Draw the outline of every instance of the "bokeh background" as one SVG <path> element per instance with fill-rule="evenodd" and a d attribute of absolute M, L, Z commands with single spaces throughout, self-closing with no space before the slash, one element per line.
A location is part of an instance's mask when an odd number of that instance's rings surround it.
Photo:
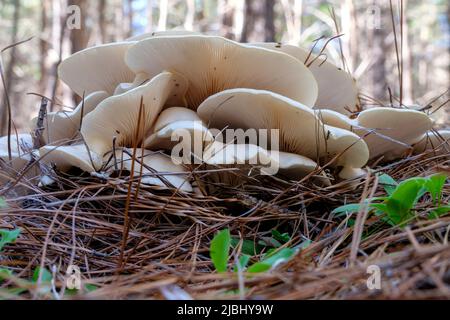
<path fill-rule="evenodd" d="M 326 52 L 327 58 L 348 69 L 358 81 L 361 92 L 367 104 L 390 101 L 390 91 L 395 98 L 399 96 L 399 80 L 397 52 L 395 48 L 395 41 L 403 63 L 403 103 L 407 105 L 419 105 L 424 107 L 431 103 L 437 111 L 434 115 L 438 126 L 445 126 L 449 123 L 448 111 L 450 60 L 450 2 L 446 0 L 419 1 L 415 0 L 349 0 L 333 1 L 309 0 L 88 0 L 0 0 L 0 48 L 8 48 L 2 54 L 2 68 L 16 128 L 24 131 L 29 130 L 31 119 L 36 116 L 42 94 L 55 101 L 51 106 L 54 110 L 74 108 L 77 100 L 66 86 L 57 79 L 56 70 L 58 63 L 72 53 L 97 44 L 122 40 L 137 34 L 161 30 L 180 29 L 199 31 L 207 34 L 220 35 L 239 41 L 274 41 L 295 44 L 311 49 L 317 39 L 316 52 L 333 36 L 342 35 L 328 43 Z M 0 90 L 0 134 L 5 134 L 6 111 L 5 92 L 2 86 Z M 72 5 L 80 9 L 80 29 L 68 28 L 67 19 L 74 13 Z M 18 46 L 6 47 L 31 38 Z M 341 57 L 343 52 L 345 59 L 345 66 Z"/>

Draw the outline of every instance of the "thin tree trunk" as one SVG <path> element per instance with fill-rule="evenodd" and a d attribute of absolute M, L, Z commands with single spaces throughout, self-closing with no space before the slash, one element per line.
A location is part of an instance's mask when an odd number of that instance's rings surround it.
<path fill-rule="evenodd" d="M 342 24 L 342 32 L 344 35 L 343 39 L 344 47 L 344 53 L 348 67 L 349 67 L 350 71 L 354 71 L 357 63 L 358 50 L 357 46 L 358 40 L 357 19 L 355 7 L 353 0 L 345 0 L 343 3 L 341 8 L 342 12 L 341 20 Z"/>
<path fill-rule="evenodd" d="M 187 30 L 193 30 L 194 26 L 194 21 L 196 9 L 195 4 L 195 0 L 186 0 L 187 10 L 184 24 L 184 28 Z"/>
<path fill-rule="evenodd" d="M 153 0 L 147 0 L 147 8 L 146 6 L 147 14 L 147 19 L 146 32 L 152 32 L 153 30 Z"/>
<path fill-rule="evenodd" d="M 17 48 L 13 46 L 10 50 L 10 57 L 7 68 L 5 72 L 5 78 L 6 84 L 3 101 L 3 105 L 0 111 L 0 131 L 2 136 L 8 134 L 8 119 L 10 115 L 8 111 L 8 104 L 7 100 L 6 95 L 11 95 L 11 91 L 13 80 L 14 67 L 16 63 L 17 53 Z M 21 5 L 20 0 L 16 0 L 14 3 L 14 8 L 10 44 L 14 44 L 18 42 L 17 37 L 19 25 L 20 13 L 20 7 Z"/>
<path fill-rule="evenodd" d="M 168 0 L 160 0 L 159 12 L 158 29 L 160 31 L 165 31 L 167 27 L 168 6 Z"/>
<path fill-rule="evenodd" d="M 409 30 L 408 21 L 406 13 L 403 20 L 403 54 L 404 52 L 403 61 L 404 62 L 403 69 L 403 79 L 404 83 L 403 86 L 404 92 L 403 99 L 403 103 L 407 105 L 414 103 L 413 88 L 413 77 L 412 73 L 413 59 L 413 55 L 412 50 L 410 46 L 409 36 Z M 407 7 L 408 1 L 404 0 L 404 12 L 407 13 Z"/>
<path fill-rule="evenodd" d="M 274 13 L 275 0 L 265 0 L 265 41 L 268 42 L 274 42 L 276 33 L 275 30 L 275 11 Z"/>
<path fill-rule="evenodd" d="M 73 5 L 78 6 L 81 10 L 81 15 L 80 17 L 81 21 L 81 25 L 80 29 L 74 29 L 70 30 L 71 52 L 74 53 L 79 51 L 85 49 L 88 43 L 89 39 L 89 31 L 85 22 L 85 17 L 88 10 L 88 5 L 86 0 L 69 0 L 68 6 Z"/>
<path fill-rule="evenodd" d="M 234 21 L 234 11 L 235 9 L 233 5 L 232 7 L 231 1 L 227 0 L 219 0 L 218 7 L 218 12 L 219 19 L 221 22 L 221 28 L 220 32 L 222 36 L 231 39 L 235 39 L 235 35 L 233 31 Z"/>
<path fill-rule="evenodd" d="M 107 29 L 106 18 L 105 14 L 107 6 L 107 0 L 99 0 L 98 7 L 98 20 L 100 39 L 103 44 L 107 41 Z"/>
<path fill-rule="evenodd" d="M 49 22 L 50 10 L 51 4 L 49 0 L 42 0 L 41 17 L 41 21 L 40 30 L 41 36 L 39 46 L 40 55 L 40 59 L 39 63 L 40 67 L 39 92 L 45 95 L 49 77 L 48 72 L 50 65 L 49 57 L 48 53 L 49 49 Z"/>
<path fill-rule="evenodd" d="M 383 19 L 382 24 L 380 28 L 374 28 L 372 36 L 372 56 L 374 62 L 372 66 L 372 90 L 373 98 L 382 101 L 386 101 L 388 91 L 387 90 L 387 84 L 386 79 L 387 75 L 386 70 L 386 54 L 388 50 L 386 43 L 387 31 L 388 26 L 387 19 L 389 13 L 384 6 L 381 9 L 381 18 Z"/>

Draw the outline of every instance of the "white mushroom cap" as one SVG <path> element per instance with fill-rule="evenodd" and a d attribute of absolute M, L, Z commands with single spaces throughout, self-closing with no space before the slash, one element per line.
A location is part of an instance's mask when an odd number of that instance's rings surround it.
<path fill-rule="evenodd" d="M 44 129 L 42 133 L 42 138 L 46 144 L 60 142 L 67 140 L 72 140 L 76 135 L 80 128 L 81 118 L 91 112 L 98 104 L 110 95 L 104 91 L 98 91 L 92 93 L 85 98 L 73 111 L 69 112 L 60 111 L 56 112 L 51 112 L 47 114 L 47 119 L 44 119 Z M 34 125 L 36 125 L 37 119 L 36 117 L 32 121 Z"/>
<path fill-rule="evenodd" d="M 122 83 L 118 84 L 114 91 L 114 95 L 117 95 L 122 94 L 145 83 L 145 82 L 149 80 L 148 74 L 144 73 L 138 73 L 140 74 L 136 74 L 135 79 L 130 83 Z"/>
<path fill-rule="evenodd" d="M 90 151 L 84 143 L 80 144 L 65 146 L 54 146 L 48 145 L 40 148 L 39 151 L 41 162 L 48 164 L 53 164 L 62 172 L 68 171 L 72 167 L 76 167 L 88 173 L 94 172 L 100 169 L 102 165 L 102 158 L 94 152 Z"/>
<path fill-rule="evenodd" d="M 360 104 L 358 96 L 359 94 L 356 83 L 352 76 L 348 73 L 322 57 L 318 57 L 308 51 L 296 46 L 274 43 L 251 43 L 250 45 L 278 51 L 285 53 L 297 59 L 303 63 L 307 64 L 312 63 L 309 67 L 317 82 L 318 86 L 318 97 L 314 107 L 317 109 L 331 109 L 339 112 L 343 114 L 349 114 L 349 110 L 357 110 Z"/>
<path fill-rule="evenodd" d="M 311 159 L 328 158 L 341 154 L 334 165 L 355 168 L 360 168 L 365 165 L 369 157 L 367 145 L 362 139 L 350 131 L 323 125 L 313 110 L 285 97 L 268 91 L 248 89 L 230 89 L 210 97 L 201 104 L 197 112 L 202 119 L 213 127 L 221 129 L 229 125 L 233 128 L 250 129 L 279 129 L 279 150 L 305 156 Z"/>
<path fill-rule="evenodd" d="M 236 88 L 245 88 L 264 89 L 279 93 L 308 105 L 313 105 L 317 97 L 317 85 L 312 74 L 302 63 L 288 55 L 270 50 L 248 46 L 220 37 L 190 35 L 192 36 L 171 36 L 150 38 L 138 42 L 129 49 L 126 55 L 126 61 L 129 67 L 136 73 L 145 72 L 151 76 L 155 75 L 164 70 L 169 70 L 180 74 L 188 80 L 189 86 L 186 96 L 187 106 L 195 110 L 208 96 L 227 89 Z"/>
<path fill-rule="evenodd" d="M 145 84 L 120 95 L 110 97 L 101 102 L 94 111 L 88 114 L 83 120 L 81 131 L 83 137 L 91 150 L 101 155 L 112 149 L 114 136 L 116 138 L 116 146 L 131 146 L 133 142 L 139 143 L 148 133 L 153 124 L 166 101 L 170 93 L 172 86 L 171 82 L 173 78 L 172 74 L 168 72 L 163 72 L 155 77 Z M 138 127 L 138 123 L 141 100 L 142 98 L 144 115 L 141 120 L 140 129 L 137 135 L 138 141 L 134 141 Z"/>
<path fill-rule="evenodd" d="M 152 151 L 137 148 L 135 153 L 136 157 L 134 163 L 134 177 L 137 178 L 142 175 L 141 182 L 145 184 L 160 186 L 166 189 L 168 185 L 164 180 L 174 187 L 185 192 L 191 192 L 194 190 L 188 180 L 188 172 L 182 165 L 176 164 L 172 161 L 170 157 L 164 154 L 152 152 Z M 123 150 L 116 150 L 117 167 L 131 172 L 132 166 L 132 159 L 133 149 L 127 149 Z M 114 165 L 110 162 L 106 170 L 114 170 Z M 150 170 L 149 168 L 153 169 L 154 171 Z"/>
<path fill-rule="evenodd" d="M 10 138 L 11 146 L 11 159 L 9 158 L 8 149 L 8 136 L 0 137 L 0 169 L 6 170 L 10 167 L 14 172 L 18 172 L 24 168 L 28 164 L 31 159 L 30 153 L 33 146 L 32 138 L 30 134 L 20 133 L 22 134 L 11 134 Z M 4 183 L 6 182 L 5 178 L 0 175 L 0 183 Z M 3 168 L 3 165 L 6 165 L 6 168 Z"/>
<path fill-rule="evenodd" d="M 419 142 L 414 145 L 414 153 L 419 154 L 427 150 L 432 150 L 439 155 L 446 154 L 450 156 L 450 130 L 438 130 L 437 132 L 431 131 L 427 132 L 422 138 Z"/>
<path fill-rule="evenodd" d="M 314 161 L 306 157 L 299 155 L 290 153 L 275 151 L 270 151 L 253 144 L 226 144 L 216 141 L 205 149 L 203 157 L 205 163 L 212 166 L 225 166 L 230 167 L 255 166 L 260 167 L 261 174 L 266 175 L 273 175 L 279 173 L 283 174 L 293 180 L 304 177 L 318 168 L 318 164 Z"/>
<path fill-rule="evenodd" d="M 383 155 L 385 161 L 392 160 L 400 157 L 408 150 L 410 145 L 417 143 L 424 138 L 425 133 L 432 127 L 432 121 L 425 113 L 413 110 L 376 107 L 361 112 L 356 119 L 351 119 L 346 116 L 330 110 L 320 110 L 320 117 L 325 124 L 349 130 L 351 130 L 364 139 L 369 148 L 370 157 L 372 159 Z"/>
<path fill-rule="evenodd" d="M 167 30 L 165 31 L 160 31 L 150 32 L 130 37 L 125 41 L 140 41 L 146 39 L 155 37 L 168 36 L 175 36 L 196 35 L 200 35 L 200 33 L 192 31 L 182 30 Z"/>
<path fill-rule="evenodd" d="M 409 146 L 420 141 L 425 133 L 432 128 L 433 122 L 425 113 L 413 110 L 388 108 L 377 107 L 363 111 L 359 115 L 357 119 L 358 126 L 365 129 L 355 129 L 355 132 L 360 136 L 366 135 L 364 139 L 369 147 L 371 159 L 383 155 L 385 160 L 390 160 L 398 158 L 407 151 Z M 375 132 L 370 133 L 371 129 Z"/>
<path fill-rule="evenodd" d="M 133 81 L 135 75 L 127 66 L 124 58 L 126 52 L 135 42 L 120 42 L 97 46 L 85 49 L 74 54 L 62 61 L 58 68 L 59 77 L 76 93 L 80 96 L 87 95 L 96 91 L 105 91 L 112 95 L 117 87 L 120 83 L 128 83 Z"/>
<path fill-rule="evenodd" d="M 159 130 L 172 123 L 179 121 L 201 121 L 201 120 L 197 113 L 190 109 L 183 107 L 172 107 L 166 109 L 161 112 L 156 121 L 154 127 L 154 132 Z"/>

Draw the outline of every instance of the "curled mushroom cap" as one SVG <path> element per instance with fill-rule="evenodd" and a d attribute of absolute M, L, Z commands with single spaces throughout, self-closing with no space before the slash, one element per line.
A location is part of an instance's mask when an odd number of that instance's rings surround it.
<path fill-rule="evenodd" d="M 174 163 L 168 155 L 157 153 L 147 150 L 138 148 L 136 150 L 134 164 L 134 179 L 142 176 L 141 183 L 159 186 L 164 188 L 173 187 L 185 192 L 191 192 L 194 190 L 188 180 L 188 171 L 181 165 Z M 107 170 L 113 170 L 116 164 L 120 170 L 121 168 L 131 172 L 133 163 L 132 159 L 133 151 L 132 149 L 124 149 L 120 150 L 116 150 L 116 154 L 117 164 L 109 163 L 107 166 Z"/>
<path fill-rule="evenodd" d="M 128 65 L 135 73 L 144 72 L 151 76 L 155 75 L 164 70 L 169 70 L 180 74 L 188 79 L 189 87 L 186 93 L 186 100 L 187 106 L 195 110 L 206 97 L 221 91 L 233 88 L 251 88 L 268 90 L 285 95 L 290 98 L 312 106 L 317 98 L 317 85 L 313 76 L 304 64 L 286 54 L 265 49 L 248 46 L 220 37 L 210 36 L 192 35 L 188 36 L 166 36 L 146 39 L 138 42 L 129 49 L 126 55 L 126 61 Z"/>
<path fill-rule="evenodd" d="M 250 165 L 253 169 L 255 166 L 260 168 L 260 173 L 264 175 L 273 175 L 280 173 L 292 180 L 298 179 L 304 177 L 318 168 L 318 164 L 314 161 L 306 157 L 300 155 L 277 151 L 269 151 L 263 148 L 253 144 L 233 144 L 216 141 L 206 148 L 203 159 L 206 164 L 213 166 L 224 166 L 238 168 L 242 168 Z"/>
<path fill-rule="evenodd" d="M 414 144 L 420 141 L 432 126 L 432 121 L 425 113 L 413 110 L 376 107 L 361 112 L 357 118 L 352 120 L 345 116 L 329 110 L 320 110 L 321 119 L 327 124 L 349 130 L 350 129 L 364 139 L 369 148 L 370 154 L 370 158 L 374 158 L 382 156 L 386 161 L 395 159 L 401 157 Z"/>
<path fill-rule="evenodd" d="M 10 137 L 11 155 L 11 159 L 9 158 L 8 147 L 8 136 L 0 137 L 0 170 L 5 172 L 11 169 L 16 173 L 23 169 L 28 163 L 31 160 L 30 151 L 33 146 L 32 136 L 29 134 L 22 133 L 17 135 L 13 134 Z M 3 183 L 6 181 L 4 176 L 0 173 L 0 182 Z"/>
<path fill-rule="evenodd" d="M 414 153 L 419 154 L 425 151 L 429 150 L 433 150 L 436 154 L 441 155 L 445 154 L 450 155 L 450 130 L 438 130 L 437 132 L 431 131 L 427 132 L 422 138 L 419 142 L 414 145 Z"/>
<path fill-rule="evenodd" d="M 102 101 L 95 110 L 88 114 L 83 120 L 81 133 L 89 147 L 93 151 L 101 155 L 113 148 L 113 140 L 115 137 L 117 146 L 131 146 L 133 142 L 139 143 L 147 135 L 168 97 L 170 93 L 172 85 L 172 74 L 168 72 L 163 72 L 155 77 L 147 83 L 120 95 L 110 97 Z M 138 128 L 139 111 L 141 110 L 141 99 L 142 97 L 143 113 L 140 123 L 139 132 L 137 132 Z M 133 141 L 137 137 L 138 141 Z"/>
<path fill-rule="evenodd" d="M 188 108 L 180 107 L 172 107 L 162 111 L 158 117 L 155 123 L 154 128 L 154 132 L 158 131 L 163 128 L 172 123 L 180 121 L 201 121 L 201 120 L 197 113 Z"/>
<path fill-rule="evenodd" d="M 313 110 L 297 102 L 277 94 L 268 91 L 248 89 L 230 89 L 210 97 L 202 103 L 198 109 L 199 116 L 206 122 L 219 129 L 229 126 L 233 128 L 250 129 L 279 129 L 279 150 L 302 155 L 312 159 L 340 156 L 333 165 L 354 168 L 360 168 L 366 164 L 369 156 L 367 146 L 361 138 L 349 131 L 329 126 L 324 126 Z M 273 150 L 273 141 L 269 141 Z M 268 132 L 267 137 L 272 136 Z"/>
<path fill-rule="evenodd" d="M 74 138 L 80 128 L 81 118 L 91 112 L 98 104 L 110 95 L 104 91 L 98 91 L 92 93 L 85 98 L 73 111 L 69 112 L 57 111 L 59 112 L 51 112 L 47 114 L 47 119 L 43 121 L 44 127 L 42 134 L 43 139 L 46 144 L 63 142 L 65 140 L 70 140 Z M 37 118 L 32 120 L 35 125 L 37 121 Z"/>
<path fill-rule="evenodd" d="M 282 52 L 287 54 L 306 64 L 316 79 L 318 86 L 318 97 L 314 107 L 317 109 L 331 109 L 339 112 L 343 114 L 349 114 L 349 110 L 353 111 L 357 110 L 360 105 L 358 88 L 355 81 L 352 76 L 348 73 L 322 57 L 318 57 L 308 51 L 296 46 L 274 43 L 251 43 L 250 45 L 261 47 Z"/>
<path fill-rule="evenodd" d="M 122 94 L 143 84 L 150 79 L 146 73 L 140 73 L 136 75 L 134 80 L 130 83 L 119 83 L 115 89 L 114 91 L 114 95 L 117 95 Z"/>
<path fill-rule="evenodd" d="M 96 91 L 105 91 L 112 95 L 117 87 L 120 83 L 129 83 L 134 80 L 135 75 L 127 66 L 124 58 L 126 52 L 135 42 L 120 42 L 97 46 L 85 49 L 74 54 L 62 61 L 58 68 L 59 77 L 76 93 L 80 96 L 87 95 Z"/>
<path fill-rule="evenodd" d="M 50 164 L 54 164 L 58 170 L 64 172 L 69 170 L 70 168 L 75 167 L 89 173 L 94 172 L 100 169 L 102 165 L 102 158 L 94 152 L 88 150 L 87 146 L 84 144 L 75 144 L 77 145 L 61 146 L 54 146 L 48 145 L 40 148 L 39 151 L 40 158 L 42 163 Z"/>

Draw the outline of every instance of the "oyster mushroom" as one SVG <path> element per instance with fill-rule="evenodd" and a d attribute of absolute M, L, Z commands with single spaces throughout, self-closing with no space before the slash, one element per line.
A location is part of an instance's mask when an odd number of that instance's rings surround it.
<path fill-rule="evenodd" d="M 350 74 L 333 64 L 323 57 L 318 57 L 308 51 L 296 46 L 284 44 L 272 43 L 250 43 L 249 45 L 260 47 L 282 52 L 287 54 L 306 64 L 317 82 L 318 88 L 318 98 L 314 105 L 316 109 L 331 109 L 343 114 L 349 114 L 349 110 L 354 111 L 358 110 L 360 106 L 360 102 L 358 97 L 359 93 L 356 82 Z"/>
<path fill-rule="evenodd" d="M 413 110 L 376 107 L 361 112 L 356 119 L 350 119 L 347 117 L 329 110 L 320 110 L 321 117 L 324 123 L 339 127 L 350 131 L 350 129 L 364 139 L 369 148 L 371 159 L 382 156 L 384 161 L 387 161 L 399 158 L 414 144 L 419 142 L 427 131 L 431 129 L 433 122 L 425 113 Z"/>
<path fill-rule="evenodd" d="M 28 164 L 31 159 L 31 155 L 30 153 L 33 146 L 32 136 L 29 134 L 22 133 L 17 135 L 13 134 L 10 136 L 11 150 L 11 158 L 9 158 L 8 147 L 8 136 L 0 137 L 0 168 L 2 172 L 0 173 L 0 183 L 4 183 L 8 181 L 7 177 L 2 174 L 3 172 L 7 172 L 11 170 L 13 173 L 17 173 L 21 171 Z M 29 174 L 29 176 L 35 175 L 38 171 L 33 169 Z"/>
<path fill-rule="evenodd" d="M 197 111 L 200 117 L 211 126 L 220 129 L 227 127 L 247 129 L 279 129 L 279 147 L 281 151 L 298 154 L 312 159 L 331 158 L 339 154 L 339 157 L 334 165 L 343 167 L 350 171 L 354 168 L 358 169 L 365 165 L 369 156 L 367 146 L 361 138 L 349 131 L 329 126 L 324 126 L 313 110 L 293 100 L 269 91 L 248 89 L 232 89 L 221 92 L 210 97 L 201 104 Z M 269 141 L 270 146 L 273 141 Z"/>
<path fill-rule="evenodd" d="M 248 46 L 220 37 L 212 36 L 189 35 L 185 36 L 164 36 L 145 39 L 136 43 L 128 50 L 125 60 L 132 71 L 137 74 L 143 72 L 151 77 L 165 70 L 169 70 L 186 78 L 189 84 L 186 94 L 186 104 L 181 106 L 187 106 L 195 110 L 208 96 L 227 89 L 236 88 L 246 88 L 263 89 L 282 94 L 290 98 L 312 106 L 317 99 L 317 85 L 313 76 L 303 63 L 288 55 L 270 50 Z"/>
<path fill-rule="evenodd" d="M 69 112 L 57 111 L 59 112 L 51 112 L 47 114 L 47 118 L 44 122 L 44 129 L 42 133 L 42 138 L 46 144 L 59 142 L 58 143 L 68 140 L 72 140 L 76 135 L 80 128 L 81 118 L 91 112 L 98 104 L 110 95 L 104 91 L 98 91 L 92 93 L 85 98 L 73 111 Z M 33 118 L 32 122 L 34 125 L 37 121 L 37 118 Z"/>
<path fill-rule="evenodd" d="M 135 78 L 135 74 L 127 66 L 124 58 L 126 52 L 135 42 L 117 42 L 88 48 L 80 51 L 70 56 L 66 59 L 62 61 L 58 68 L 58 74 L 61 80 L 65 82 L 74 92 L 80 96 L 87 95 L 96 91 L 105 91 L 109 94 L 112 95 L 120 83 L 131 83 Z"/>
<path fill-rule="evenodd" d="M 419 154 L 428 150 L 433 150 L 436 154 L 441 155 L 445 154 L 450 155 L 450 130 L 438 130 L 437 132 L 431 131 L 427 132 L 418 143 L 413 146 L 415 154 Z"/>
<path fill-rule="evenodd" d="M 145 140 L 144 145 L 147 149 L 157 150 L 161 149 L 168 150 L 172 150 L 177 157 L 181 157 L 191 164 L 191 155 L 194 155 L 194 163 L 201 163 L 202 153 L 205 146 L 214 140 L 214 136 L 203 123 L 197 114 L 190 109 L 178 107 L 173 107 L 163 111 L 159 116 L 155 124 L 153 133 Z M 186 152 L 180 156 L 180 151 Z"/>
<path fill-rule="evenodd" d="M 167 30 L 165 31 L 158 31 L 145 33 L 128 38 L 126 41 L 139 41 L 150 38 L 154 37 L 169 36 L 175 36 L 196 35 L 201 35 L 200 33 L 192 31 L 182 30 Z"/>
<path fill-rule="evenodd" d="M 145 138 L 170 94 L 172 86 L 171 82 L 174 78 L 170 72 L 163 72 L 152 79 L 147 83 L 131 90 L 123 94 L 110 97 L 104 100 L 90 113 L 84 117 L 81 129 L 81 133 L 90 149 L 101 156 L 113 148 L 113 141 L 116 137 L 116 146 L 132 146 L 134 142 L 139 143 Z M 141 98 L 143 115 L 138 133 L 138 125 L 139 113 L 141 109 Z M 137 137 L 137 141 L 133 140 Z"/>
<path fill-rule="evenodd" d="M 194 190 L 188 180 L 188 176 L 189 172 L 181 165 L 174 163 L 170 157 L 164 154 L 152 152 L 153 151 L 137 148 L 136 150 L 134 164 L 134 177 L 136 178 L 141 176 L 142 173 L 141 183 L 151 185 L 159 186 L 164 188 L 173 187 L 185 192 L 191 192 Z M 106 167 L 107 172 L 113 170 L 116 165 L 120 168 L 131 172 L 133 163 L 132 159 L 133 149 L 123 149 L 121 150 L 116 150 L 115 158 L 118 160 L 116 164 L 109 162 Z"/>
<path fill-rule="evenodd" d="M 99 170 L 102 166 L 102 158 L 94 152 L 90 152 L 85 144 L 75 144 L 77 145 L 61 146 L 53 146 L 49 145 L 39 148 L 40 162 L 47 164 L 53 164 L 62 172 L 68 171 L 71 167 L 76 167 L 86 172 L 90 173 Z"/>

